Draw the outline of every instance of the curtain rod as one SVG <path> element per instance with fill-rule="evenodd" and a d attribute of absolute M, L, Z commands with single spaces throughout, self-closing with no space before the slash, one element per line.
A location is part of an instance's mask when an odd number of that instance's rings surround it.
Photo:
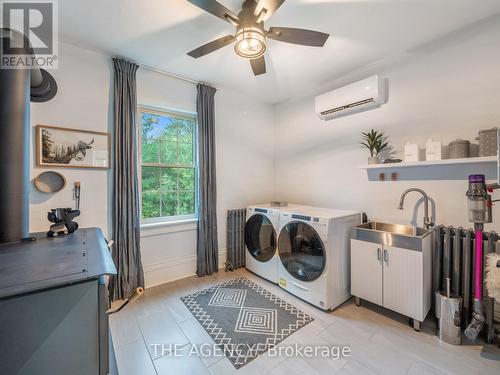
<path fill-rule="evenodd" d="M 204 82 L 200 82 L 184 77 L 167 72 L 162 70 L 145 65 L 141 64 L 138 64 L 140 68 L 142 68 L 148 70 L 177 79 L 194 84 L 195 85 L 200 84 L 198 83 L 204 84 Z"/>

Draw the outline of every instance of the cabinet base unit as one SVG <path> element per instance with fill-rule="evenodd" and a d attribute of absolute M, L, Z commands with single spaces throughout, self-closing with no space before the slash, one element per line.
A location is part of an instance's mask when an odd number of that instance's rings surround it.
<path fill-rule="evenodd" d="M 403 234 L 398 234 L 398 239 L 391 238 L 391 233 L 373 230 L 374 234 L 366 233 L 372 229 L 364 229 L 351 242 L 351 292 L 359 306 L 361 299 L 368 301 L 404 315 L 412 319 L 413 328 L 418 331 L 431 307 L 431 271 L 432 239 L 431 232 L 418 229 L 406 239 Z M 400 247 L 406 243 L 408 247 Z"/>
<path fill-rule="evenodd" d="M 0 301 L 0 310 L 2 338 L 8 345 L 0 356 L 6 374 L 37 374 L 41 375 L 66 374 L 78 375 L 99 374 L 101 349 L 108 349 L 107 334 L 104 342 L 100 342 L 99 329 L 99 290 L 98 279 L 73 285 L 25 295 Z"/>
<path fill-rule="evenodd" d="M 101 230 L 87 227 L 67 236 L 47 237 L 45 233 L 35 233 L 32 241 L 22 241 L 0 244 L 0 320 L 0 336 L 2 344 L 0 352 L 0 374 L 34 375 L 108 375 L 110 371 L 109 362 L 114 357 L 109 332 L 107 309 L 108 305 L 107 276 L 117 273 Z"/>

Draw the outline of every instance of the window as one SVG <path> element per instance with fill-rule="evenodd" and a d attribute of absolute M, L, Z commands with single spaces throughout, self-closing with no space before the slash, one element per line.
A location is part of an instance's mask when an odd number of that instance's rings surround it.
<path fill-rule="evenodd" d="M 141 176 L 142 194 L 141 217 L 143 222 L 156 222 L 192 218 L 196 217 L 196 189 L 197 185 L 196 148 L 196 116 L 192 115 L 151 109 L 144 107 L 139 107 L 139 113 L 141 156 Z"/>

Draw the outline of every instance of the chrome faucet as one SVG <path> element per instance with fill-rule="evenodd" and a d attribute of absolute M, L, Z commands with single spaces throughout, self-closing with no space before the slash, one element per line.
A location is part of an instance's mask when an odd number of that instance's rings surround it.
<path fill-rule="evenodd" d="M 401 194 L 400 201 L 398 209 L 403 210 L 404 200 L 406 195 L 410 192 L 417 192 L 422 194 L 424 199 L 424 228 L 427 229 L 431 229 L 429 228 L 435 224 L 430 220 L 429 215 L 429 200 L 428 196 L 423 190 L 416 188 L 411 188 L 406 190 Z"/>

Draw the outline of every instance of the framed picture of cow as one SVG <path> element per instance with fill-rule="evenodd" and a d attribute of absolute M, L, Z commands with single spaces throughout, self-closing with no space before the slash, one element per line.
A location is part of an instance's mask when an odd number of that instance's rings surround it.
<path fill-rule="evenodd" d="M 97 132 L 75 129 L 43 125 L 37 125 L 36 130 L 36 158 L 38 166 L 49 167 L 82 168 L 105 169 L 110 168 L 110 133 Z"/>

